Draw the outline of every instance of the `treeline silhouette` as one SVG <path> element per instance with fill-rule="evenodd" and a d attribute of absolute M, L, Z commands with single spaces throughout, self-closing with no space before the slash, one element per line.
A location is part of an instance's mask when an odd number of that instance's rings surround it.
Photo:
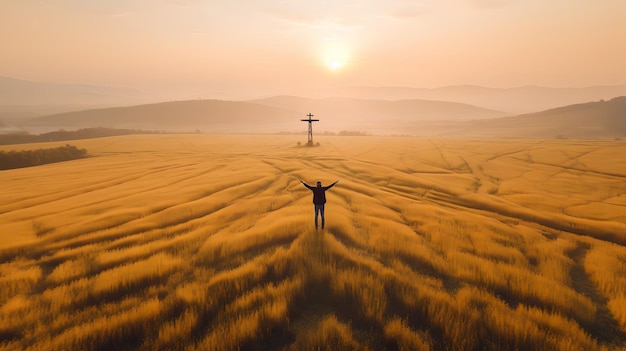
<path fill-rule="evenodd" d="M 55 148 L 18 151 L 13 150 L 8 152 L 0 150 L 0 170 L 4 170 L 34 166 L 51 163 L 72 160 L 87 157 L 87 149 L 80 149 L 75 146 L 69 145 L 64 146 Z"/>
<path fill-rule="evenodd" d="M 364 131 L 358 131 L 342 130 L 338 132 L 328 131 L 317 132 L 316 135 L 329 136 L 371 136 L 373 135 L 369 133 Z M 295 135 L 306 134 L 306 132 L 283 131 L 275 133 L 278 135 Z"/>
<path fill-rule="evenodd" d="M 112 136 L 139 134 L 163 134 L 166 132 L 154 131 L 149 131 L 137 129 L 121 129 L 98 127 L 86 128 L 73 131 L 60 130 L 37 135 L 27 134 L 14 134 L 0 135 L 0 145 L 17 144 L 43 142 L 72 140 L 96 138 Z"/>

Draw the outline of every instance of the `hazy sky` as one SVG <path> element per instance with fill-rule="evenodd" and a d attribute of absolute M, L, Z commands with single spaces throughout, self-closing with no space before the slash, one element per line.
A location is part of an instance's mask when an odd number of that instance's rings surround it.
<path fill-rule="evenodd" d="M 336 0 L 62 0 L 0 0 L 0 75 L 21 79 L 131 87 L 175 97 L 247 97 L 322 92 L 325 88 L 357 85 L 429 87 L 463 84 L 503 87 L 530 85 L 577 87 L 626 83 L 626 0 L 372 0 L 366 1 Z"/>

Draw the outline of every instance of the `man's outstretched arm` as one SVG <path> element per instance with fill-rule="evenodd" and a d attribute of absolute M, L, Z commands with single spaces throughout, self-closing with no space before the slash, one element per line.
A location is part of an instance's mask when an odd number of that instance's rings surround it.
<path fill-rule="evenodd" d="M 313 189 L 313 187 L 307 184 L 301 179 L 298 180 L 306 187 L 311 190 Z"/>
<path fill-rule="evenodd" d="M 332 187 L 340 181 L 338 180 L 337 180 L 330 185 L 324 188 L 326 190 L 330 189 Z"/>

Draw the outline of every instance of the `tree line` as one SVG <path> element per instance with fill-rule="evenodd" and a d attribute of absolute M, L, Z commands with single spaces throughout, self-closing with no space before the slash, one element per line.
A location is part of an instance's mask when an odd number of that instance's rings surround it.
<path fill-rule="evenodd" d="M 83 158 L 87 157 L 87 149 L 80 149 L 75 146 L 69 145 L 59 147 L 55 148 L 31 150 L 15 151 L 16 150 L 6 151 L 0 150 L 0 170 L 4 170 L 34 166 Z"/>
<path fill-rule="evenodd" d="M 71 140 L 86 139 L 113 136 L 140 134 L 164 134 L 164 132 L 156 131 L 148 131 L 136 129 L 122 129 L 98 127 L 92 128 L 85 128 L 74 131 L 59 130 L 57 131 L 34 135 L 26 133 L 18 134 L 12 134 L 0 135 L 0 145 L 43 142 Z"/>

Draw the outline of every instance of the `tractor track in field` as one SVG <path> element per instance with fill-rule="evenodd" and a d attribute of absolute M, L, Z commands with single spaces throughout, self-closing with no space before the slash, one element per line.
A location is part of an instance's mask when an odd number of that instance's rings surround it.
<path fill-rule="evenodd" d="M 620 328 L 619 324 L 607 306 L 608 301 L 598 289 L 586 272 L 584 266 L 585 257 L 590 248 L 589 244 L 578 242 L 576 247 L 567 253 L 574 263 L 570 273 L 570 277 L 572 284 L 572 288 L 579 293 L 588 297 L 594 304 L 597 310 L 592 323 L 588 324 L 582 324 L 585 329 L 602 343 L 622 343 L 626 342 L 626 332 Z"/>

